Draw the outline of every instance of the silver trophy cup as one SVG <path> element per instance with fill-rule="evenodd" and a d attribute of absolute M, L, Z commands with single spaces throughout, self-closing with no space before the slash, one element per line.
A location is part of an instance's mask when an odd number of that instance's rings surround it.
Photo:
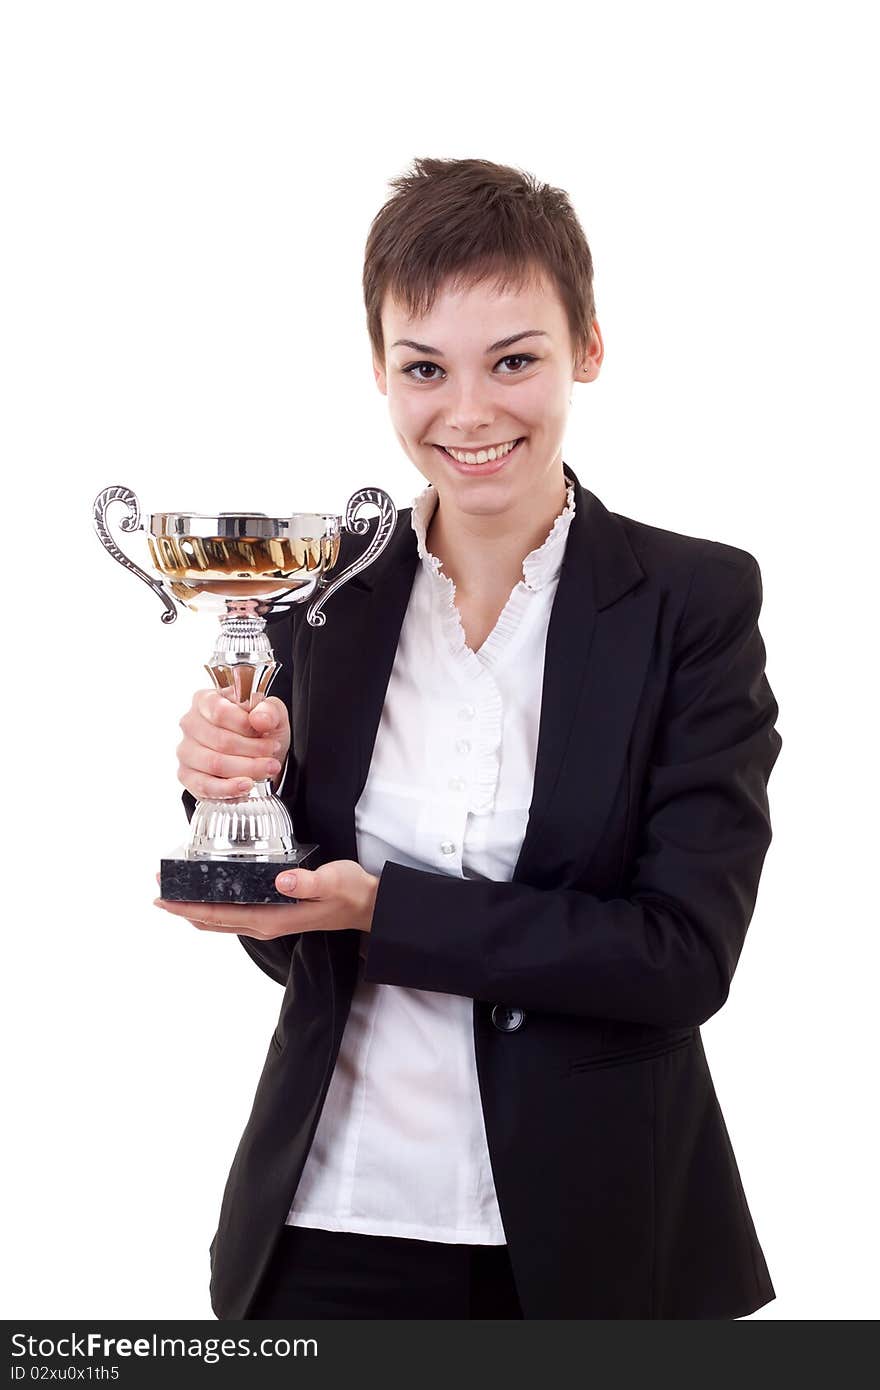
<path fill-rule="evenodd" d="M 342 584 L 372 563 L 386 546 L 395 528 L 397 511 L 389 495 L 379 488 L 362 488 L 347 501 L 345 518 L 330 514 L 297 513 L 282 518 L 257 513 L 155 513 L 142 519 L 137 496 L 125 486 L 106 487 L 94 501 L 94 523 L 101 542 L 115 559 L 153 589 L 163 603 L 162 622 L 174 622 L 179 608 L 212 612 L 220 619 L 213 654 L 206 667 L 218 691 L 249 711 L 265 697 L 279 667 L 266 634 L 267 619 L 295 604 L 310 602 L 305 618 L 315 628 L 325 625 L 324 603 Z M 197 801 L 190 825 L 190 841 L 176 853 L 160 861 L 161 897 L 186 902 L 290 903 L 292 898 L 278 893 L 273 883 L 278 873 L 313 856 L 319 846 L 298 844 L 287 807 L 272 791 L 270 780 L 261 780 L 241 797 Z M 334 575 L 342 528 L 361 536 L 368 531 L 368 521 L 358 515 L 369 504 L 379 509 L 378 527 L 365 551 L 344 570 Z M 122 507 L 121 532 L 145 532 L 152 575 L 131 560 L 114 541 L 106 520 L 112 507 Z"/>

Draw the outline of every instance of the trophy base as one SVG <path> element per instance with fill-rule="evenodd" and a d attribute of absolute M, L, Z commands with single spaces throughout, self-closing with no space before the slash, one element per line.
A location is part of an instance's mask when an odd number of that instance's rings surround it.
<path fill-rule="evenodd" d="M 279 893 L 274 886 L 276 876 L 285 870 L 304 863 L 318 848 L 317 844 L 299 846 L 286 861 L 210 860 L 193 860 L 185 858 L 182 851 L 160 861 L 160 896 L 167 901 L 261 904 L 290 904 L 298 900 L 293 897 Z"/>

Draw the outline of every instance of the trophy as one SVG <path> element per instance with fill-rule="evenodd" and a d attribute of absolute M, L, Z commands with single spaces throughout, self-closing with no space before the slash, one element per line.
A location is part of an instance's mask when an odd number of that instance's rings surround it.
<path fill-rule="evenodd" d="M 136 494 L 124 486 L 106 487 L 94 501 L 94 522 L 100 540 L 112 557 L 147 584 L 162 599 L 162 623 L 176 621 L 178 607 L 212 613 L 220 618 L 213 653 L 206 667 L 216 688 L 231 701 L 249 711 L 265 697 L 279 668 L 266 633 L 267 618 L 312 599 L 306 615 L 309 624 L 319 628 L 325 624 L 324 603 L 343 583 L 371 564 L 388 544 L 398 516 L 390 496 L 379 488 L 363 488 L 350 497 L 344 515 L 300 513 L 274 518 L 258 512 L 237 512 L 208 516 L 190 512 L 153 513 L 143 519 Z M 319 846 L 298 844 L 286 805 L 272 792 L 270 779 L 256 780 L 249 792 L 224 799 L 198 800 L 192 817 L 188 844 L 160 862 L 161 897 L 184 902 L 291 903 L 291 898 L 277 892 L 273 881 L 282 870 L 305 862 Z M 351 565 L 328 580 L 339 555 L 341 528 L 364 536 L 370 523 L 357 514 L 369 504 L 379 508 L 378 526 L 367 548 Z M 122 552 L 109 532 L 106 513 L 115 505 L 125 509 L 119 527 L 124 533 L 145 532 L 154 578 Z"/>

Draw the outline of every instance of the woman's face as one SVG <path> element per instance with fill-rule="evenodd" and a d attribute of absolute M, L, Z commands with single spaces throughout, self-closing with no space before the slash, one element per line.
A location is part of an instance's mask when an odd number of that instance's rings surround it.
<path fill-rule="evenodd" d="M 603 355 L 601 335 L 594 320 L 594 340 L 586 362 L 574 364 L 567 316 L 554 285 L 543 275 L 532 287 L 500 293 L 490 281 L 455 291 L 442 287 L 429 314 L 411 319 L 402 306 L 387 295 L 382 314 L 386 361 L 373 361 L 378 388 L 387 395 L 392 422 L 403 449 L 422 475 L 436 486 L 444 507 L 474 515 L 527 514 L 544 498 L 557 497 L 562 481 L 562 448 L 573 382 L 595 380 Z M 484 450 L 520 440 L 498 471 L 460 473 L 445 450 Z"/>

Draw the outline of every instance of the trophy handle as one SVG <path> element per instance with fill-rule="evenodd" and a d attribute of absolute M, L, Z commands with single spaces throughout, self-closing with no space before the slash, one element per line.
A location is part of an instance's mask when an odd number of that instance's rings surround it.
<path fill-rule="evenodd" d="M 111 505 L 118 503 L 126 507 L 126 514 L 120 522 L 120 529 L 126 533 L 141 529 L 139 502 L 134 492 L 123 486 L 115 485 L 105 488 L 97 497 L 93 505 L 93 515 L 95 527 L 101 542 L 116 561 L 135 574 L 159 595 L 166 610 L 161 614 L 161 621 L 167 624 L 176 620 L 177 610 L 161 584 L 151 577 L 120 550 L 109 531 L 106 518 Z"/>
<path fill-rule="evenodd" d="M 312 626 L 320 627 L 325 624 L 326 616 L 320 609 L 328 598 L 345 582 L 364 569 L 376 559 L 388 543 L 396 523 L 397 510 L 390 496 L 381 488 L 364 488 L 353 494 L 346 505 L 345 529 L 362 536 L 368 529 L 368 520 L 364 518 L 357 519 L 357 514 L 363 505 L 370 504 L 379 507 L 379 522 L 373 539 L 363 554 L 332 580 L 307 610 L 307 620 Z"/>

